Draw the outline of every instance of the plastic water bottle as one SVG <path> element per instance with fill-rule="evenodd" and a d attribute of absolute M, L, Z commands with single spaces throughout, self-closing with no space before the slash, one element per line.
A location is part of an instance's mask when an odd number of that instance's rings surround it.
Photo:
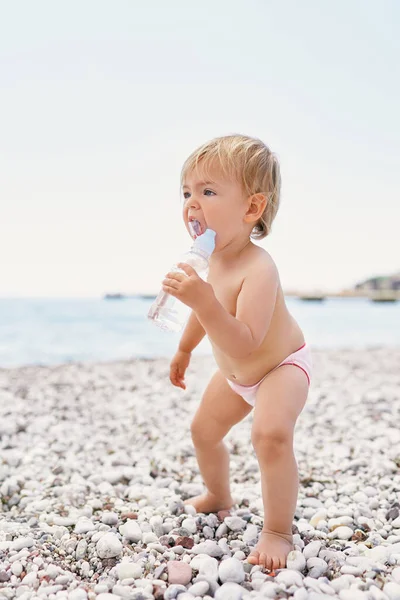
<path fill-rule="evenodd" d="M 178 332 L 183 329 L 189 317 L 191 311 L 190 307 L 186 305 L 173 296 L 163 290 L 162 289 L 151 306 L 147 317 L 164 330 Z M 211 229 L 207 229 L 204 233 L 196 238 L 190 250 L 184 254 L 178 262 L 183 262 L 191 265 L 202 279 L 206 280 L 209 268 L 209 258 L 213 251 L 215 246 L 215 237 L 216 233 Z M 178 268 L 175 263 L 171 270 L 186 274 L 182 269 Z M 188 224 L 193 234 L 197 234 L 197 228 L 190 223 Z"/>

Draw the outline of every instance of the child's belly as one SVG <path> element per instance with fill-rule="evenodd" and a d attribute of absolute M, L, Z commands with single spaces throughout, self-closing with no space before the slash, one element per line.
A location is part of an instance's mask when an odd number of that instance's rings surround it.
<path fill-rule="evenodd" d="M 281 307 L 282 314 L 275 314 L 269 330 L 261 345 L 254 351 L 246 357 L 238 359 L 229 356 L 224 353 L 210 341 L 212 346 L 214 357 L 221 372 L 224 376 L 234 382 L 244 385 L 252 385 L 261 380 L 264 376 L 278 365 L 288 356 L 299 348 L 304 344 L 304 336 L 300 327 L 285 307 Z"/>

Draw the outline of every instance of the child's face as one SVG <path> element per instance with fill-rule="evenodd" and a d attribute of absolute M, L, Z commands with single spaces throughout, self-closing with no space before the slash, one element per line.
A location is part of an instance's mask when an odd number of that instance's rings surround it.
<path fill-rule="evenodd" d="M 221 248 L 241 232 L 246 233 L 248 226 L 243 220 L 246 209 L 246 197 L 240 184 L 233 179 L 229 179 L 221 173 L 220 169 L 214 168 L 206 175 L 200 169 L 187 173 L 183 183 L 182 190 L 184 198 L 183 215 L 186 228 L 190 231 L 188 223 L 194 218 L 200 222 L 202 234 L 208 227 L 216 232 L 215 249 Z"/>

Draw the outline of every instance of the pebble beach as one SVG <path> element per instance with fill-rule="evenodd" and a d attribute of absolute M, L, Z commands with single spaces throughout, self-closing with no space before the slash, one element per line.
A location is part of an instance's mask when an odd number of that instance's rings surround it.
<path fill-rule="evenodd" d="M 204 490 L 190 435 L 190 424 L 210 376 L 217 369 L 212 356 L 194 356 L 186 375 L 186 391 L 173 387 L 169 380 L 169 358 L 143 359 L 0 369 L 0 600 L 66 599 L 71 600 L 145 600 L 153 598 L 160 600 L 248 600 L 254 598 L 293 598 L 297 600 L 400 600 L 400 348 L 377 347 L 313 350 L 314 376 L 306 405 L 297 423 L 294 442 L 300 481 L 297 508 L 293 524 L 295 550 L 288 555 L 287 568 L 268 573 L 245 561 L 257 541 L 263 522 L 259 466 L 250 439 L 252 413 L 232 429 L 225 440 L 231 452 L 231 487 L 236 503 L 230 513 L 200 514 L 182 501 Z"/>

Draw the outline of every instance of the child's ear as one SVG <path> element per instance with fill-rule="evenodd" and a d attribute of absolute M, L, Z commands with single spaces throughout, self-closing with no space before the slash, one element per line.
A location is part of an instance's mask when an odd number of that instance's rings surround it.
<path fill-rule="evenodd" d="M 266 196 L 261 193 L 257 193 L 250 196 L 247 200 L 248 208 L 247 206 L 247 211 L 244 218 L 246 222 L 254 222 L 258 220 L 261 216 L 265 209 L 267 202 Z"/>

